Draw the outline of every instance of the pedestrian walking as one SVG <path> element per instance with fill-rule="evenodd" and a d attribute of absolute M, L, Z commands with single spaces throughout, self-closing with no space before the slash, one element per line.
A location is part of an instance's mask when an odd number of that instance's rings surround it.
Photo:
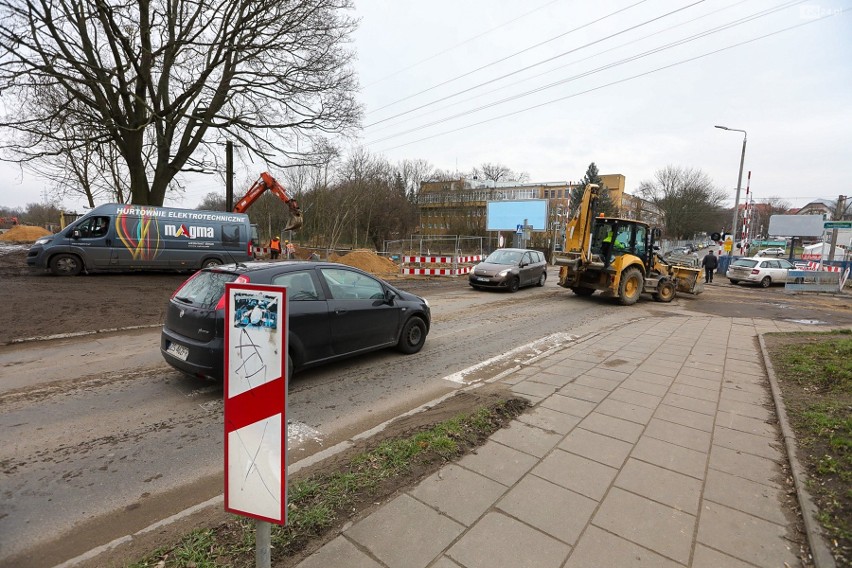
<path fill-rule="evenodd" d="M 714 255 L 711 249 L 704 257 L 701 264 L 704 268 L 705 274 L 705 283 L 712 283 L 713 279 L 713 275 L 718 266 L 718 258 Z"/>

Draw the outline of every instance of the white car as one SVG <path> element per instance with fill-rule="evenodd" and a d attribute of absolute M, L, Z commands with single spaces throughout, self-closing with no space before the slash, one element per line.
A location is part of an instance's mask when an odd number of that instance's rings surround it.
<path fill-rule="evenodd" d="M 767 256 L 782 257 L 786 255 L 786 250 L 783 248 L 779 248 L 770 248 L 764 249 L 755 254 L 758 256 Z"/>
<path fill-rule="evenodd" d="M 776 283 L 786 283 L 788 279 L 788 271 L 797 269 L 794 265 L 785 259 L 770 259 L 762 257 L 747 257 L 734 260 L 729 267 L 726 274 L 732 284 L 737 284 L 741 282 L 749 282 L 759 284 L 765 288 Z"/>

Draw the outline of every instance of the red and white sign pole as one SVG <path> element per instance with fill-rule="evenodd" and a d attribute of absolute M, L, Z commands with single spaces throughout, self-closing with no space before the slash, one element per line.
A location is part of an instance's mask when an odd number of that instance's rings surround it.
<path fill-rule="evenodd" d="M 287 502 L 286 460 L 287 420 L 287 379 L 286 375 L 288 318 L 286 288 L 227 282 L 225 289 L 226 301 L 225 315 L 224 410 L 225 438 L 225 509 L 229 512 L 257 519 L 257 566 L 267 567 L 271 564 L 270 523 L 286 524 Z"/>

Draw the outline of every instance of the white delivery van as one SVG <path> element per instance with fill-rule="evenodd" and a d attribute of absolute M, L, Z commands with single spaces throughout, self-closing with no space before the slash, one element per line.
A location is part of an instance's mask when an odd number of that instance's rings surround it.
<path fill-rule="evenodd" d="M 35 269 L 48 269 L 56 275 L 76 275 L 83 271 L 127 271 L 148 269 L 159 270 L 192 270 L 216 265 L 243 262 L 254 258 L 253 248 L 257 233 L 246 214 L 223 212 L 118 204 L 105 204 L 95 208 L 55 235 L 38 239 L 30 249 L 27 256 L 27 265 Z"/>

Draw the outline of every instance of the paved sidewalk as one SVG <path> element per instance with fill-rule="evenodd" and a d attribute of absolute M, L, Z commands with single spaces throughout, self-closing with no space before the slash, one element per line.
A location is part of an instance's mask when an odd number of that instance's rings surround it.
<path fill-rule="evenodd" d="M 797 545 L 788 539 L 793 526 L 786 510 L 787 488 L 779 463 L 786 463 L 757 336 L 764 331 L 814 330 L 810 327 L 747 319 L 675 316 L 644 319 L 582 341 L 547 356 L 503 379 L 516 393 L 530 399 L 535 407 L 495 434 L 477 452 L 447 466 L 351 526 L 298 566 L 302 568 L 336 567 L 361 568 L 678 567 L 779 567 L 800 565 Z"/>

